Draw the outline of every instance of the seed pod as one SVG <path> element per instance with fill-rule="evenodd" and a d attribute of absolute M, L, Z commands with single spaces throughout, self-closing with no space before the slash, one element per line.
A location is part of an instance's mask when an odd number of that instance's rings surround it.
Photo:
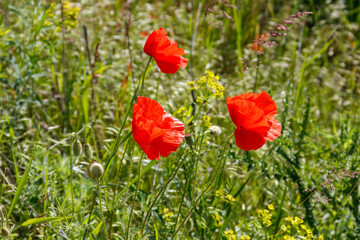
<path fill-rule="evenodd" d="M 102 165 L 102 164 L 95 162 L 90 166 L 90 174 L 92 178 L 93 176 L 93 178 L 97 179 L 101 178 L 104 173 L 104 169 Z"/>
<path fill-rule="evenodd" d="M 221 132 L 222 132 L 220 127 L 215 125 L 213 127 L 212 125 L 209 129 L 209 132 L 215 136 L 217 136 L 221 134 Z"/>
<path fill-rule="evenodd" d="M 84 154 L 86 158 L 90 160 L 92 157 L 93 152 L 91 147 L 90 144 L 86 143 L 84 146 Z"/>
<path fill-rule="evenodd" d="M 82 152 L 82 145 L 80 141 L 79 140 L 75 140 L 72 146 L 73 151 L 73 155 L 76 156 L 80 156 Z"/>

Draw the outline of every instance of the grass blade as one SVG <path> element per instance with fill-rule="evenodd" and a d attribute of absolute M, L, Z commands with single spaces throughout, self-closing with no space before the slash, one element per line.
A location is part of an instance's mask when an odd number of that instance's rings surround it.
<path fill-rule="evenodd" d="M 23 189 L 24 189 L 28 176 L 32 163 L 36 150 L 36 144 L 35 145 L 34 151 L 31 157 L 30 161 L 24 174 L 21 180 L 14 197 L 11 204 L 10 208 L 7 215 L 7 218 L 9 218 L 11 214 L 15 207 L 15 206 L 19 199 Z"/>

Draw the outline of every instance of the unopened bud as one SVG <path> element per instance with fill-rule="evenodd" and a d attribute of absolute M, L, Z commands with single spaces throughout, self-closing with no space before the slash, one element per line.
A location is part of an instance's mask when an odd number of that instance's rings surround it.
<path fill-rule="evenodd" d="M 211 126 L 208 130 L 210 133 L 216 136 L 220 135 L 221 133 L 222 132 L 220 127 L 215 125 L 213 126 Z"/>
<path fill-rule="evenodd" d="M 74 156 L 80 156 L 82 152 L 82 145 L 80 141 L 79 140 L 75 140 L 72 146 Z"/>
<path fill-rule="evenodd" d="M 91 177 L 96 178 L 94 179 L 98 179 L 101 178 L 104 173 L 104 169 L 102 165 L 102 164 L 95 162 L 90 166 L 90 173 Z"/>
<path fill-rule="evenodd" d="M 186 134 L 185 136 L 185 140 L 188 145 L 192 148 L 194 143 L 193 137 L 192 134 Z"/>
<path fill-rule="evenodd" d="M 86 158 L 90 160 L 92 157 L 92 152 L 93 154 L 92 149 L 90 145 L 91 144 L 86 143 L 84 146 L 84 153 Z"/>

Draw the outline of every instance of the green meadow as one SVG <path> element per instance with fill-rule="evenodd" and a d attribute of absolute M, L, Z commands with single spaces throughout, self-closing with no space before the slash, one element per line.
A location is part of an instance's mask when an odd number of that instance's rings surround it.
<path fill-rule="evenodd" d="M 246 240 L 253 239 L 295 240 L 300 239 L 360 239 L 360 167 L 360 2 L 356 0 L 257 0 L 101 0 L 0 0 L 0 239 L 127 239 L 171 240 L 194 239 Z M 236 96 L 259 96 L 264 90 L 271 100 L 254 105 L 251 99 L 234 103 L 234 110 L 226 103 Z M 142 116 L 139 96 L 151 99 L 152 103 Z M 162 122 L 167 117 L 182 123 L 176 128 Z M 168 37 L 151 38 L 161 28 L 165 29 Z M 271 116 L 266 114 L 269 105 L 276 107 Z M 173 73 L 163 73 L 170 67 L 180 68 Z M 258 147 L 249 150 L 243 147 L 260 143 Z M 160 150 L 159 160 L 150 155 Z M 184 55 L 175 52 L 176 47 L 184 50 Z M 146 48 L 144 52 L 146 41 L 156 41 Z M 176 141 L 169 131 L 178 133 Z M 162 41 L 172 45 L 167 49 Z"/>

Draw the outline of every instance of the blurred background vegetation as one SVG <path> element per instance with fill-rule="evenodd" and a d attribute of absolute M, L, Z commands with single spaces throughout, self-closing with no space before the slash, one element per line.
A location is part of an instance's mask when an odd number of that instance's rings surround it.
<path fill-rule="evenodd" d="M 265 239 L 273 237 L 280 239 L 310 239 L 309 228 L 315 238 L 334 239 L 360 239 L 360 231 L 358 170 L 359 161 L 360 91 L 359 51 L 360 4 L 358 0 L 339 1 L 263 0 L 259 1 L 237 0 L 149 1 L 137 0 L 72 1 L 0 0 L 0 160 L 1 173 L 0 204 L 3 237 L 18 239 L 83 239 L 106 239 L 101 220 L 104 216 L 108 238 L 115 239 L 139 238 L 139 227 L 156 194 L 173 173 L 181 158 L 186 158 L 178 173 L 154 205 L 143 235 L 144 239 L 248 239 Z M 192 134 L 193 144 L 183 142 L 178 151 L 159 161 L 133 186 L 128 183 L 138 175 L 141 150 L 130 136 L 131 118 L 122 125 L 132 93 L 144 70 L 148 57 L 142 50 L 148 34 L 161 27 L 185 50 L 189 62 L 187 68 L 170 75 L 162 74 L 153 61 L 146 77 L 144 95 L 158 101 L 166 111 L 184 122 L 187 134 Z M 222 145 L 235 129 L 226 109 L 226 98 L 251 91 L 258 92 L 263 90 L 271 94 L 278 107 L 277 118 L 284 128 L 281 137 L 256 151 L 245 152 L 239 149 L 232 137 L 228 148 Z M 217 99 L 206 96 L 207 87 L 191 94 L 190 83 L 205 75 L 205 71 L 211 71 L 219 77 L 219 84 L 224 86 L 224 97 Z M 71 155 L 71 143 L 76 138 L 90 144 L 95 153 L 92 160 L 83 155 L 76 157 Z M 101 197 L 95 180 L 90 178 L 87 169 L 93 159 L 103 163 L 106 170 L 101 182 Z M 272 46 L 263 46 L 263 53 L 259 54 L 251 48 L 260 34 L 267 34 Z M 206 132 L 211 125 L 219 125 L 223 132 L 217 137 Z M 299 12 L 313 12 L 292 20 L 294 24 L 284 24 L 285 20 Z M 208 191 L 203 192 L 212 176 L 216 178 Z M 176 229 L 189 213 L 189 218 L 175 235 Z M 45 223 L 25 221 L 41 216 Z M 289 30 L 276 30 L 276 24 L 282 24 Z M 303 219 L 303 229 L 295 217 Z M 150 160 L 143 159 L 143 170 Z M 214 172 L 220 160 L 220 172 Z M 283 36 L 272 36 L 275 30 Z M 21 198 L 14 203 L 16 196 Z"/>

